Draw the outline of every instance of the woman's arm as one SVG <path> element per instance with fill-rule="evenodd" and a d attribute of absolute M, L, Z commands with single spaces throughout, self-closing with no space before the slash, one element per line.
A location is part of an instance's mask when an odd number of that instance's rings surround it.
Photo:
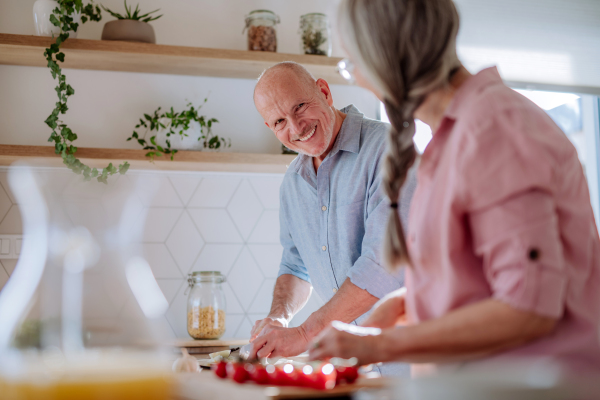
<path fill-rule="evenodd" d="M 500 301 L 492 299 L 487 299 L 455 310 L 439 318 L 402 328 L 391 328 L 361 336 L 362 332 L 357 327 L 336 324 L 319 335 L 311 347 L 310 359 L 323 359 L 329 357 L 357 357 L 361 365 L 379 362 L 397 361 L 412 362 L 436 362 L 461 361 L 480 357 L 511 348 L 542 337 L 551 333 L 556 323 L 556 319 L 542 316 L 529 312 L 519 310 Z"/>
<path fill-rule="evenodd" d="M 371 313 L 367 319 L 361 323 L 362 326 L 369 327 L 374 327 L 383 329 L 393 327 L 397 325 L 404 324 L 406 321 L 405 308 L 406 286 L 389 293 L 375 304 Z"/>

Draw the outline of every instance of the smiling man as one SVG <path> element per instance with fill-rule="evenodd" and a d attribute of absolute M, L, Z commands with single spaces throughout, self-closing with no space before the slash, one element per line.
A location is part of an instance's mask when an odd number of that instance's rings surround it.
<path fill-rule="evenodd" d="M 259 78 L 254 94 L 255 107 L 284 146 L 301 153 L 288 168 L 280 190 L 280 240 L 284 249 L 269 315 L 255 323 L 251 333 L 253 348 L 250 357 L 295 356 L 305 351 L 310 340 L 334 320 L 360 323 L 374 304 L 384 295 L 403 286 L 402 277 L 390 275 L 381 264 L 380 249 L 390 205 L 383 191 L 380 172 L 388 124 L 366 118 L 352 105 L 339 110 L 335 108 L 328 83 L 322 79 L 316 80 L 301 64 L 284 62 L 268 69 Z M 288 328 L 290 320 L 308 301 L 313 287 L 326 304 L 314 313 L 300 327 Z M 400 212 L 405 219 L 416 183 L 412 172 L 401 195 Z M 390 365 L 380 368 L 384 374 L 394 374 L 404 368 Z"/>

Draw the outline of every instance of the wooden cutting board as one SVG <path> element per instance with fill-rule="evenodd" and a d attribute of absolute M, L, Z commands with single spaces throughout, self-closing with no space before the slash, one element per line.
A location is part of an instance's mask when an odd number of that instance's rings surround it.
<path fill-rule="evenodd" d="M 308 388 L 294 387 L 270 387 L 257 385 L 252 383 L 238 384 L 229 379 L 225 380 L 219 379 L 211 372 L 206 370 L 198 373 L 179 375 L 180 383 L 178 392 L 175 397 L 178 400 L 229 400 L 233 399 L 256 400 L 287 400 L 347 397 L 361 389 L 382 389 L 391 386 L 394 381 L 389 378 L 362 378 L 352 385 L 342 385 L 330 390 L 322 391 Z"/>
<path fill-rule="evenodd" d="M 240 347 L 249 343 L 249 339 L 240 339 L 218 340 L 180 340 L 182 339 L 174 341 L 173 347 L 186 348 L 189 354 L 199 355 L 200 354 L 208 354 L 224 350 L 227 350 Z"/>
<path fill-rule="evenodd" d="M 174 346 L 177 347 L 184 347 L 188 348 L 199 347 L 240 347 L 244 345 L 249 343 L 249 339 L 239 339 L 217 340 L 184 340 L 180 339 L 175 341 Z"/>
<path fill-rule="evenodd" d="M 285 400 L 321 398 L 332 398 L 349 396 L 361 389 L 381 389 L 391 385 L 391 380 L 384 378 L 370 378 L 372 379 L 361 378 L 353 384 L 346 384 L 340 385 L 330 390 L 322 391 L 308 388 L 296 387 L 267 387 L 265 390 L 265 397 L 270 400 Z"/>

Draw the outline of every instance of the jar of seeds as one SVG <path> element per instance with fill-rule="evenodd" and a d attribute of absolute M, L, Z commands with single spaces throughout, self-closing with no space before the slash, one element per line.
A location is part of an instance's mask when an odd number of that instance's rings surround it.
<path fill-rule="evenodd" d="M 247 31 L 248 50 L 253 51 L 264 51 L 277 52 L 277 37 L 276 26 L 280 21 L 279 16 L 268 10 L 254 10 L 246 17 L 245 22 L 246 23 L 244 31 Z"/>
<path fill-rule="evenodd" d="M 188 279 L 189 291 L 187 306 L 187 327 L 189 335 L 195 339 L 218 339 L 225 333 L 226 303 L 225 296 L 221 285 L 226 279 L 219 271 L 196 271 L 188 275 Z"/>
<path fill-rule="evenodd" d="M 305 54 L 331 56 L 332 46 L 330 39 L 331 30 L 329 24 L 327 16 L 321 13 L 309 13 L 301 16 L 299 34 L 301 35 L 300 48 L 301 52 Z"/>

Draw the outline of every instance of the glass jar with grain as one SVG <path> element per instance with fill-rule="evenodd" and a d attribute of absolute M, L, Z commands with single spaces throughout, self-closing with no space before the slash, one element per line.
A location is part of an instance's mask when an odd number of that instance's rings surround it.
<path fill-rule="evenodd" d="M 218 339 L 225 333 L 226 308 L 226 299 L 221 285 L 227 278 L 217 271 L 195 271 L 188 275 L 189 292 L 187 306 L 187 327 L 189 335 L 195 339 Z"/>
<path fill-rule="evenodd" d="M 305 54 L 316 55 L 331 56 L 332 48 L 332 44 L 330 39 L 331 29 L 326 15 L 321 13 L 310 13 L 301 16 L 299 32 L 301 36 L 300 47 L 301 52 Z"/>
<path fill-rule="evenodd" d="M 247 29 L 247 38 L 248 50 L 253 51 L 264 51 L 277 52 L 277 35 L 276 26 L 280 21 L 279 17 L 273 12 L 269 10 L 254 10 L 248 14 L 245 20 L 245 32 Z"/>

